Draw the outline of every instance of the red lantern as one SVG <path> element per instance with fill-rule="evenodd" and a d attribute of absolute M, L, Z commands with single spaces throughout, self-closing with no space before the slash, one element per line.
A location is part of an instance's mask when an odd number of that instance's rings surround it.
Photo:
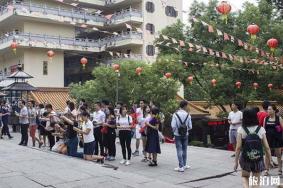
<path fill-rule="evenodd" d="M 142 72 L 143 69 L 141 67 L 137 67 L 136 70 L 136 74 L 140 76 Z"/>
<path fill-rule="evenodd" d="M 237 82 L 235 83 L 237 84 L 235 84 L 238 89 L 240 89 L 241 85 L 241 82 L 239 81 Z"/>
<path fill-rule="evenodd" d="M 189 76 L 188 79 L 189 84 L 192 85 L 193 77 L 194 76 Z"/>
<path fill-rule="evenodd" d="M 12 42 L 11 46 L 10 46 L 14 53 L 15 54 L 16 54 L 17 46 L 18 46 L 16 42 Z"/>
<path fill-rule="evenodd" d="M 252 42 L 253 44 L 256 38 L 257 33 L 261 30 L 260 29 L 259 26 L 255 24 L 252 24 L 248 26 L 247 29 L 248 33 L 252 36 L 251 37 Z"/>
<path fill-rule="evenodd" d="M 212 86 L 215 87 L 217 82 L 217 80 L 216 79 L 212 79 L 211 82 Z"/>
<path fill-rule="evenodd" d="M 269 91 L 270 90 L 272 90 L 273 86 L 274 85 L 270 83 L 271 84 L 268 84 Z"/>
<path fill-rule="evenodd" d="M 80 62 L 82 65 L 84 70 L 85 68 L 85 67 L 88 62 L 87 58 L 83 57 L 84 58 L 81 58 Z"/>
<path fill-rule="evenodd" d="M 165 77 L 168 79 L 172 77 L 172 74 L 168 72 L 168 73 L 165 74 Z"/>
<path fill-rule="evenodd" d="M 267 41 L 267 45 L 268 45 L 270 49 L 272 54 L 274 54 L 275 50 L 278 46 L 278 40 L 274 38 L 272 38 Z"/>
<path fill-rule="evenodd" d="M 259 85 L 259 84 L 255 82 L 254 84 L 253 82 L 253 87 L 256 91 L 258 89 Z"/>
<path fill-rule="evenodd" d="M 222 1 L 216 8 L 218 12 L 222 14 L 222 18 L 225 22 L 227 25 L 228 15 L 230 12 L 232 8 L 230 4 L 227 3 L 227 1 Z"/>
<path fill-rule="evenodd" d="M 55 55 L 54 51 L 50 50 L 47 52 L 47 54 L 48 56 L 51 61 L 52 61 L 52 59 Z"/>
<path fill-rule="evenodd" d="M 120 65 L 118 64 L 113 64 L 113 66 L 112 66 L 116 73 L 117 72 L 118 73 L 120 69 Z"/>

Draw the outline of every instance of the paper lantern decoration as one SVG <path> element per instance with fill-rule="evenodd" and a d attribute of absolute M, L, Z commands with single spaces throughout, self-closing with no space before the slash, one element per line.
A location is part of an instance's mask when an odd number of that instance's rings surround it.
<path fill-rule="evenodd" d="M 278 46 L 278 40 L 274 38 L 272 38 L 267 41 L 267 45 L 268 45 L 272 54 L 274 54 L 275 50 Z"/>
<path fill-rule="evenodd" d="M 217 80 L 216 79 L 212 79 L 211 82 L 212 86 L 215 87 L 217 82 Z"/>
<path fill-rule="evenodd" d="M 274 85 L 270 83 L 271 84 L 268 84 L 269 91 L 270 90 L 272 90 L 273 86 Z"/>
<path fill-rule="evenodd" d="M 252 24 L 247 27 L 247 32 L 250 34 L 252 43 L 254 43 L 254 42 L 256 38 L 257 33 L 261 30 L 260 29 L 259 26 L 255 24 Z"/>
<path fill-rule="evenodd" d="M 255 82 L 254 84 L 253 82 L 253 87 L 256 91 L 258 89 L 259 85 L 259 84 Z"/>
<path fill-rule="evenodd" d="M 165 77 L 168 79 L 172 77 L 172 74 L 168 72 L 168 73 L 165 74 Z"/>
<path fill-rule="evenodd" d="M 17 46 L 18 46 L 16 42 L 12 42 L 11 46 L 10 46 L 14 53 L 15 54 L 16 54 Z"/>
<path fill-rule="evenodd" d="M 193 80 L 193 76 L 189 76 L 187 80 L 188 80 L 189 84 L 192 85 Z"/>
<path fill-rule="evenodd" d="M 112 66 L 114 70 L 114 71 L 118 73 L 120 70 L 120 65 L 118 64 L 113 64 L 113 66 Z"/>
<path fill-rule="evenodd" d="M 54 51 L 50 50 L 47 52 L 47 55 L 50 61 L 52 61 L 52 60 L 55 55 Z"/>
<path fill-rule="evenodd" d="M 136 69 L 136 73 L 139 77 L 141 74 L 143 69 L 141 67 L 137 67 Z"/>
<path fill-rule="evenodd" d="M 88 62 L 87 58 L 83 57 L 84 58 L 81 58 L 80 62 L 82 65 L 83 69 L 85 69 L 85 67 Z"/>
<path fill-rule="evenodd" d="M 230 4 L 227 3 L 227 1 L 222 1 L 216 8 L 219 13 L 222 14 L 222 18 L 225 22 L 227 25 L 228 15 L 230 12 L 232 8 Z"/>
<path fill-rule="evenodd" d="M 239 80 L 238 82 L 235 83 L 237 84 L 235 84 L 238 89 L 242 88 L 241 87 L 241 83 L 242 84 Z"/>

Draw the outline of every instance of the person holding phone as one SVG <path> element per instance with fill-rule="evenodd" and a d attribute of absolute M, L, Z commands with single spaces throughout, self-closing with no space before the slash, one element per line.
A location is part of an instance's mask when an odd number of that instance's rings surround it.
<path fill-rule="evenodd" d="M 20 100 L 18 104 L 20 108 L 20 113 L 15 112 L 17 113 L 15 114 L 19 117 L 19 121 L 21 129 L 21 143 L 20 141 L 19 145 L 27 146 L 28 142 L 28 129 L 29 125 L 28 110 L 26 106 L 25 107 L 25 102 L 24 100 Z"/>
<path fill-rule="evenodd" d="M 119 131 L 119 137 L 122 150 L 123 160 L 120 161 L 120 164 L 124 164 L 127 166 L 131 164 L 130 162 L 131 158 L 131 138 L 132 138 L 131 134 L 132 122 L 132 118 L 131 116 L 127 114 L 127 105 L 126 107 L 125 105 L 120 108 L 120 114 L 117 118 L 116 120 L 117 128 Z M 128 156 L 126 156 L 126 155 L 126 150 L 128 154 Z"/>
<path fill-rule="evenodd" d="M 81 113 L 81 117 L 83 122 L 82 127 L 82 129 L 76 128 L 78 127 L 73 127 L 73 131 L 74 130 L 80 134 L 84 135 L 83 136 L 84 145 L 83 158 L 90 161 L 98 160 L 103 162 L 104 157 L 102 156 L 94 155 L 95 151 L 95 140 L 93 132 L 94 130 L 93 125 L 90 119 L 90 116 L 88 112 L 85 111 Z"/>

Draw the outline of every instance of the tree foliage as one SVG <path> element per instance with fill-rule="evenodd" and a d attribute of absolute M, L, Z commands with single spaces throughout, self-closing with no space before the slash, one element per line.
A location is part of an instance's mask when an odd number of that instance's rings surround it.
<path fill-rule="evenodd" d="M 283 101 L 283 97 L 276 93 L 275 90 L 270 91 L 267 86 L 271 82 L 276 90 L 282 87 L 283 70 L 276 70 L 270 65 L 245 64 L 238 62 L 233 62 L 197 53 L 190 53 L 187 51 L 188 47 L 182 48 L 180 52 L 164 43 L 164 39 L 161 37 L 155 41 L 161 51 L 160 58 L 167 54 L 179 54 L 175 58 L 175 62 L 181 61 L 190 63 L 188 67 L 183 66 L 182 74 L 179 73 L 178 78 L 185 86 L 185 95 L 188 100 L 207 100 L 210 104 L 219 105 L 229 104 L 233 100 L 240 100 L 245 105 L 248 100 L 261 100 L 268 99 L 272 100 Z M 260 26 L 260 31 L 254 45 L 263 50 L 269 51 L 266 41 L 273 37 L 278 39 L 280 45 L 274 55 L 278 57 L 283 55 L 282 49 L 283 45 L 282 37 L 283 27 L 282 20 L 278 18 L 274 6 L 266 0 L 260 0 L 256 6 L 250 3 L 245 3 L 243 10 L 229 14 L 228 19 L 228 24 L 225 24 L 215 9 L 218 3 L 218 0 L 211 0 L 207 5 L 194 1 L 191 7 L 189 15 L 190 19 L 196 17 L 225 32 L 251 44 L 250 37 L 246 32 L 246 28 L 250 24 L 254 23 Z M 190 24 L 186 26 L 179 22 L 164 29 L 161 34 L 179 40 L 183 40 L 211 48 L 215 50 L 240 56 L 251 58 L 260 58 L 257 53 L 248 51 L 243 48 L 238 46 L 237 42 L 225 41 L 215 33 L 209 33 L 207 27 L 199 22 Z M 185 79 L 190 75 L 194 75 L 193 85 L 189 85 Z M 217 83 L 216 87 L 212 87 L 210 83 L 211 79 L 216 79 Z M 261 86 L 256 90 L 251 86 L 255 81 Z M 235 86 L 236 81 L 241 81 L 242 86 L 239 90 Z M 206 66 L 213 63 L 215 67 Z M 247 71 L 242 69 L 247 69 L 252 71 Z"/>

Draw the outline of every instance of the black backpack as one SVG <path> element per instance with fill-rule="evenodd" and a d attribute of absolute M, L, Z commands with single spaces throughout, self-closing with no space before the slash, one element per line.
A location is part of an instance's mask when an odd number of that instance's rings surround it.
<path fill-rule="evenodd" d="M 258 133 L 261 127 L 259 126 L 258 126 L 254 133 L 250 133 L 249 131 L 246 127 L 242 127 L 247 134 L 247 137 L 243 140 L 243 144 L 242 155 L 244 159 L 248 162 L 257 162 L 263 159 L 263 148 L 262 141 L 258 135 Z"/>
<path fill-rule="evenodd" d="M 183 123 L 180 117 L 177 113 L 175 113 L 177 117 L 180 122 L 180 126 L 178 128 L 178 132 L 180 136 L 186 136 L 188 131 L 188 126 L 187 128 L 186 122 L 189 116 L 190 115 L 187 115 Z"/>

